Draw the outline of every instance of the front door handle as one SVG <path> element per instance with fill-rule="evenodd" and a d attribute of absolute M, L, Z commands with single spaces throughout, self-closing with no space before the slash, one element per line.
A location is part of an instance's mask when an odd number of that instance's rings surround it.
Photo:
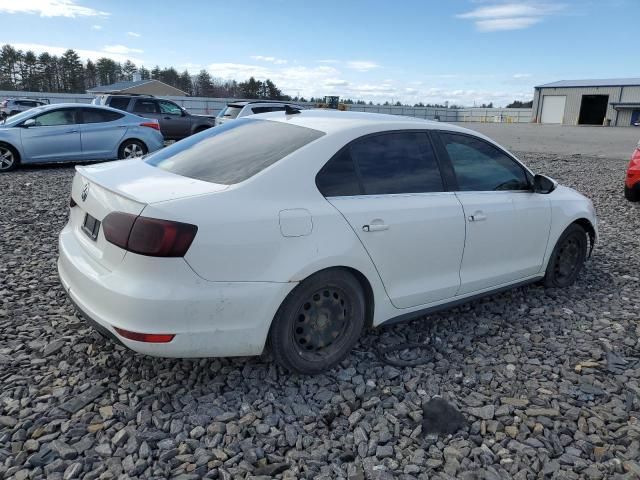
<path fill-rule="evenodd" d="M 173 118 L 168 116 L 163 118 L 166 120 L 170 120 Z"/>
<path fill-rule="evenodd" d="M 79 130 L 70 130 L 63 133 L 69 134 L 72 133 L 79 133 Z"/>
<path fill-rule="evenodd" d="M 474 222 L 483 221 L 487 219 L 487 217 L 482 211 L 478 211 L 468 217 L 469 222 Z"/>
<path fill-rule="evenodd" d="M 362 227 L 362 231 L 367 232 L 384 231 L 389 229 L 389 226 L 384 224 L 367 224 Z"/>

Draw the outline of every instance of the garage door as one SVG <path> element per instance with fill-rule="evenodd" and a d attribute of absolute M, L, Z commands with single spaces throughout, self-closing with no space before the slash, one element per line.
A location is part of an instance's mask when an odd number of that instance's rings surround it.
<path fill-rule="evenodd" d="M 559 124 L 563 123 L 564 112 L 565 108 L 566 96 L 543 96 L 543 102 L 541 119 L 541 123 Z"/>

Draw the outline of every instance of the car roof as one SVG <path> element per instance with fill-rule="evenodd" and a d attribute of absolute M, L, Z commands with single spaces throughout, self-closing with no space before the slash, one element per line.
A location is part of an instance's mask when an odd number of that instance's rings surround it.
<path fill-rule="evenodd" d="M 264 99 L 266 100 L 257 100 L 235 101 L 227 103 L 227 106 L 245 106 L 251 104 L 257 104 L 261 103 L 270 104 L 297 105 L 297 103 L 293 102 L 284 101 L 276 100 L 270 100 Z"/>
<path fill-rule="evenodd" d="M 63 103 L 47 104 L 37 107 L 33 107 L 38 109 L 39 112 L 47 111 L 59 108 L 88 108 L 106 110 L 115 112 L 123 114 L 130 114 L 130 113 L 104 105 L 100 105 L 80 103 L 68 103 Z"/>
<path fill-rule="evenodd" d="M 408 129 L 446 130 L 472 134 L 482 138 L 488 138 L 478 132 L 454 125 L 440 122 L 405 116 L 362 112 L 340 111 L 325 109 L 308 109 L 292 115 L 288 115 L 282 112 L 273 112 L 255 115 L 252 118 L 283 122 L 322 131 L 327 134 L 363 127 L 375 128 L 375 130 L 382 131 L 386 129 L 393 130 Z"/>

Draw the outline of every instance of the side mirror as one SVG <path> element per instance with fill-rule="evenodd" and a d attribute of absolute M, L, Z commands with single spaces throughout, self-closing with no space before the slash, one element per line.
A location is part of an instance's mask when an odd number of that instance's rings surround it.
<path fill-rule="evenodd" d="M 534 182 L 533 188 L 535 193 L 546 194 L 553 192 L 556 188 L 558 184 L 556 181 L 544 175 L 536 174 L 534 177 Z"/>
<path fill-rule="evenodd" d="M 24 121 L 21 126 L 25 128 L 36 126 L 36 122 L 35 119 L 31 118 Z"/>

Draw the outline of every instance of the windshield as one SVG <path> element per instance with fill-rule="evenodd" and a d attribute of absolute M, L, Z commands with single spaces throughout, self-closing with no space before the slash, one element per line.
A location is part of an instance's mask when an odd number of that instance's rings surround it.
<path fill-rule="evenodd" d="M 223 117 L 231 119 L 236 119 L 243 107 L 241 106 L 227 106 L 224 110 L 222 114 Z"/>
<path fill-rule="evenodd" d="M 229 185 L 244 181 L 302 147 L 324 135 L 321 131 L 280 122 L 242 118 L 233 122 L 229 122 L 189 137 L 148 156 L 144 162 L 172 173 L 214 183 Z"/>
<path fill-rule="evenodd" d="M 35 107 L 7 118 L 5 122 L 5 126 L 14 126 L 46 109 L 47 106 L 43 106 L 39 107 Z"/>

